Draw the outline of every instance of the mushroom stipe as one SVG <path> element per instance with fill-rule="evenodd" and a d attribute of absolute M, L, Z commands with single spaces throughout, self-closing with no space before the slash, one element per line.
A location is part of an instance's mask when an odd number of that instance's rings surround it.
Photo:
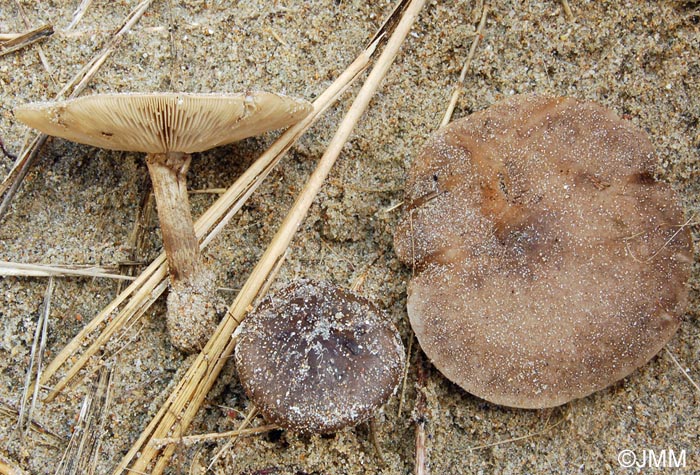
<path fill-rule="evenodd" d="M 409 285 L 408 310 L 411 324 L 423 350 L 445 376 L 471 393 L 497 404 L 527 408 L 556 406 L 597 391 L 630 374 L 657 353 L 675 333 L 686 306 L 693 248 L 678 197 L 668 185 L 655 179 L 656 157 L 646 133 L 599 105 L 567 98 L 516 96 L 441 128 L 429 141 L 412 166 L 406 190 L 407 211 L 395 235 L 396 253 L 417 272 Z"/>
<path fill-rule="evenodd" d="M 395 392 L 404 363 L 404 349 L 398 333 L 385 314 L 367 299 L 329 283 L 302 279 L 260 302 L 241 324 L 235 359 L 240 380 L 246 392 L 267 420 L 299 433 L 329 433 L 365 420 Z"/>
<path fill-rule="evenodd" d="M 105 94 L 83 97 L 66 101 L 28 104 L 15 109 L 16 118 L 46 134 L 102 148 L 147 153 L 146 161 L 153 185 L 170 276 L 171 291 L 168 297 L 167 324 L 172 343 L 182 351 L 191 352 L 201 350 L 216 326 L 217 297 L 215 293 L 214 275 L 203 263 L 191 216 L 186 180 L 192 154 L 296 123 L 311 111 L 312 106 L 306 101 L 261 91 L 236 94 L 191 94 L 181 93 Z"/>

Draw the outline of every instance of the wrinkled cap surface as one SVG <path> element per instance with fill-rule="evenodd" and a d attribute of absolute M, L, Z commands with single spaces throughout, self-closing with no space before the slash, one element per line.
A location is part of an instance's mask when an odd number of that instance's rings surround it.
<path fill-rule="evenodd" d="M 658 352 L 678 328 L 687 300 L 687 286 L 692 260 L 692 244 L 681 207 L 671 187 L 654 179 L 656 161 L 653 148 L 644 132 L 597 104 L 569 99 L 516 96 L 438 130 L 412 165 L 406 191 L 407 212 L 395 234 L 396 253 L 417 272 L 409 285 L 408 314 L 422 348 L 443 375 L 471 393 L 500 405 L 530 408 L 554 406 L 587 395 L 628 375 Z"/>
<path fill-rule="evenodd" d="M 398 333 L 382 312 L 368 300 L 327 282 L 300 280 L 274 295 L 264 299 L 244 320 L 235 353 L 236 365 L 243 388 L 267 420 L 300 433 L 323 433 L 335 431 L 345 426 L 361 422 L 387 401 L 397 386 L 404 362 L 404 349 Z"/>
<path fill-rule="evenodd" d="M 22 122 L 46 134 L 106 149 L 153 153 L 179 152 L 190 153 L 203 151 L 296 123 L 311 111 L 312 106 L 306 101 L 266 92 L 251 92 L 236 94 L 141 93 L 104 94 L 82 97 L 66 101 L 33 103 L 17 107 L 13 113 Z"/>

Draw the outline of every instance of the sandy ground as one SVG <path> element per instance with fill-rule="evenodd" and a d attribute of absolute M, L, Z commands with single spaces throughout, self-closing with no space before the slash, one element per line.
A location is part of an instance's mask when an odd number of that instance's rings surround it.
<path fill-rule="evenodd" d="M 700 33 L 700 7 L 693 1 L 624 2 L 569 0 L 576 20 L 568 21 L 558 0 L 490 1 L 490 16 L 455 115 L 459 118 L 516 92 L 569 95 L 610 106 L 648 132 L 659 153 L 658 175 L 678 191 L 693 223 L 700 208 Z M 365 117 L 357 127 L 295 240 L 277 280 L 279 286 L 297 277 L 324 278 L 346 286 L 362 275 L 366 278 L 361 291 L 387 311 L 407 344 L 411 337 L 404 305 L 408 269 L 399 263 L 392 249 L 392 234 L 401 211 L 385 211 L 402 200 L 406 170 L 429 134 L 436 128 L 474 36 L 480 1 L 432 1 L 427 5 Z M 700 375 L 699 269 L 696 264 L 691 281 L 690 306 L 678 333 L 656 358 L 615 386 L 553 410 L 531 411 L 497 407 L 467 394 L 428 365 L 425 385 L 428 467 L 432 473 L 626 473 L 618 464 L 618 452 L 632 449 L 640 460 L 647 450 L 685 452 L 685 473 L 700 473 L 700 392 L 689 383 L 670 355 L 698 382 Z M 313 99 L 349 64 L 393 7 L 389 1 L 232 2 L 156 1 L 95 77 L 85 93 L 115 91 L 238 91 L 258 87 Z M 0 259 L 10 261 L 113 266 L 133 258 L 144 264 L 159 253 L 160 239 L 155 213 L 148 219 L 142 247 L 129 240 L 150 185 L 141 155 L 104 151 L 59 140 L 48 141 L 0 225 Z M 417 351 L 414 345 L 401 413 L 397 396 L 377 415 L 376 436 L 382 455 L 378 457 L 366 424 L 331 436 L 304 438 L 280 431 L 239 440 L 211 469 L 215 474 L 412 474 L 415 456 L 413 410 L 416 400 Z M 45 278 L 0 277 L 0 452 L 31 474 L 52 474 L 68 442 L 86 392 L 96 385 L 92 377 L 51 404 L 38 404 L 35 421 L 57 437 L 32 431 L 20 442 L 12 410 L 18 407 L 36 325 L 48 283 Z M 20 1 L 31 26 L 51 22 L 58 33 L 42 44 L 49 74 L 35 46 L 0 58 L 0 135 L 10 152 L 18 153 L 30 134 L 11 114 L 16 104 L 50 98 L 99 50 L 137 2 L 95 2 L 74 29 L 65 32 L 79 1 Z M 222 289 L 240 288 L 318 159 L 358 87 L 353 88 L 296 146 L 207 252 Z M 112 401 L 95 473 L 108 473 L 146 425 L 188 361 L 166 340 L 162 301 L 146 314 L 131 343 L 108 363 L 113 370 Z M 60 278 L 55 282 L 48 330 L 47 359 L 65 345 L 118 291 L 118 284 L 108 279 Z M 270 134 L 195 156 L 189 177 L 191 189 L 226 188 L 275 136 Z M 228 364 L 190 432 L 201 433 L 234 429 L 248 405 L 232 366 Z M 225 441 L 178 448 L 169 473 L 199 473 Z M 25 29 L 15 1 L 0 1 L 0 34 Z M 216 199 L 211 194 L 192 195 L 195 216 Z M 9 172 L 13 160 L 0 156 L 0 176 Z M 236 290 L 222 290 L 222 296 L 232 302 Z"/>

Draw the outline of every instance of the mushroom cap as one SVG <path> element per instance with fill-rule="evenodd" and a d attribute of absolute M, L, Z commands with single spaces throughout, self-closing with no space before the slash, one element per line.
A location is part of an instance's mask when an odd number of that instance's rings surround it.
<path fill-rule="evenodd" d="M 415 267 L 416 275 L 409 284 L 408 309 L 411 324 L 425 353 L 445 376 L 472 394 L 505 406 L 536 408 L 556 406 L 599 390 L 630 374 L 656 354 L 675 333 L 686 305 L 693 249 L 683 212 L 671 187 L 654 179 L 656 161 L 653 148 L 645 133 L 600 105 L 566 98 L 516 96 L 441 128 L 429 141 L 411 168 L 406 193 L 407 211 L 395 235 L 395 249 L 401 260 Z"/>
<path fill-rule="evenodd" d="M 279 128 L 288 126 L 304 118 L 312 109 L 311 103 L 277 94 L 259 91 L 235 94 L 143 93 L 100 94 L 63 101 L 30 103 L 16 108 L 14 114 L 20 121 L 47 134 L 106 149 L 153 153 L 181 152 L 188 153 L 200 152 Z"/>
<path fill-rule="evenodd" d="M 397 386 L 404 362 L 404 349 L 397 331 L 382 312 L 367 299 L 329 283 L 301 279 L 273 296 L 265 298 L 244 320 L 235 353 L 236 366 L 243 388 L 265 418 L 285 428 L 302 433 L 327 433 L 362 421 L 387 401 Z"/>

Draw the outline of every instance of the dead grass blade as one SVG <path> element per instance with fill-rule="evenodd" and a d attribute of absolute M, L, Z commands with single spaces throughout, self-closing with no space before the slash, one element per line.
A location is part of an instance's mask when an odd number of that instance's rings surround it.
<path fill-rule="evenodd" d="M 207 470 L 212 470 L 212 468 L 225 453 L 233 447 L 240 437 L 240 432 L 245 431 L 247 427 L 258 413 L 257 409 L 253 404 L 247 415 L 244 419 L 239 426 L 237 430 L 238 434 L 231 436 L 234 437 L 230 440 L 220 448 L 219 448 L 210 461 L 207 467 Z"/>
<path fill-rule="evenodd" d="M 552 416 L 551 412 L 545 421 L 543 428 L 537 431 L 526 434 L 522 436 L 504 439 L 489 443 L 473 446 L 466 449 L 469 452 L 512 443 L 537 437 L 559 426 L 567 420 L 566 416 L 563 414 L 560 420 L 551 424 L 549 422 Z"/>
<path fill-rule="evenodd" d="M 153 464 L 152 475 L 162 474 L 176 448 L 171 445 L 160 451 L 150 444 L 151 440 L 173 436 L 174 429 L 177 437 L 187 430 L 224 364 L 234 347 L 231 336 L 242 320 L 283 255 L 336 160 L 354 127 L 367 108 L 371 99 L 392 63 L 426 0 L 413 0 L 406 9 L 376 63 L 319 162 L 276 234 L 212 337 L 151 422 L 114 471 L 115 475 L 123 472 L 132 461 L 139 455 L 129 470 L 136 472 L 146 472 Z"/>
<path fill-rule="evenodd" d="M 44 300 L 41 313 L 37 321 L 31 352 L 21 399 L 17 425 L 19 432 L 20 440 L 23 440 L 26 432 L 30 429 L 34 411 L 38 398 L 39 385 L 32 383 L 41 379 L 42 367 L 42 362 L 45 349 L 48 330 L 48 322 L 54 288 L 54 280 L 51 276 L 44 296 Z"/>
<path fill-rule="evenodd" d="M 112 273 L 108 268 L 96 266 L 53 265 L 18 263 L 0 261 L 0 276 L 50 277 L 67 277 L 72 276 L 98 278 L 107 278 L 121 280 L 133 280 L 134 278 L 129 276 Z"/>
<path fill-rule="evenodd" d="M 14 52 L 31 45 L 31 44 L 49 37 L 54 34 L 53 25 L 47 24 L 28 31 L 6 41 L 0 42 L 0 57 Z"/>
<path fill-rule="evenodd" d="M 58 448 L 63 445 L 65 441 L 62 437 L 36 421 L 30 420 L 28 426 L 32 435 L 40 438 L 41 439 L 40 443 L 47 446 Z M 0 416 L 10 420 L 17 421 L 19 418 L 19 411 L 13 407 L 9 406 L 0 400 Z"/>
<path fill-rule="evenodd" d="M 77 97 L 96 73 L 109 56 L 117 47 L 128 32 L 140 19 L 151 4 L 153 0 L 144 0 L 135 7 L 126 18 L 122 25 L 102 51 L 83 67 L 61 90 L 57 95 L 57 99 L 63 98 L 68 93 L 69 98 Z M 0 196 L 5 195 L 0 206 L 0 221 L 3 218 L 16 192 L 47 138 L 46 134 L 40 134 L 35 137 L 27 148 L 20 153 L 12 168 L 0 185 Z"/>
<path fill-rule="evenodd" d="M 568 0 L 561 0 L 562 7 L 566 17 L 568 21 L 572 22 L 576 20 L 573 13 L 568 2 Z"/>
<path fill-rule="evenodd" d="M 56 84 L 53 74 L 53 71 L 47 59 L 43 49 L 41 45 L 37 43 L 37 47 L 36 49 L 40 59 L 48 75 L 51 82 L 55 88 Z M 31 29 L 31 23 L 25 12 L 20 0 L 15 0 L 15 3 L 20 15 L 21 16 L 26 28 Z"/>
<path fill-rule="evenodd" d="M 439 127 L 443 127 L 450 122 L 454 109 L 463 89 L 467 73 L 471 65 L 473 58 L 484 28 L 488 12 L 488 9 L 484 4 L 480 22 L 477 28 L 476 33 L 469 52 L 462 69 L 458 80 L 445 113 Z"/>
<path fill-rule="evenodd" d="M 107 428 L 107 417 L 111 400 L 111 389 L 112 375 L 111 370 L 101 368 L 97 384 L 94 390 L 85 396 L 79 418 L 65 452 L 54 475 L 94 475 L 98 461 L 101 439 Z"/>
<path fill-rule="evenodd" d="M 672 352 L 668 348 L 668 344 L 663 348 L 667 354 L 672 360 L 677 367 L 683 375 L 694 388 L 700 393 L 700 387 L 682 366 Z"/>
<path fill-rule="evenodd" d="M 70 24 L 66 27 L 64 31 L 68 31 L 72 29 L 77 25 L 83 17 L 88 8 L 91 6 L 93 0 L 82 0 L 80 4 L 74 13 Z"/>

